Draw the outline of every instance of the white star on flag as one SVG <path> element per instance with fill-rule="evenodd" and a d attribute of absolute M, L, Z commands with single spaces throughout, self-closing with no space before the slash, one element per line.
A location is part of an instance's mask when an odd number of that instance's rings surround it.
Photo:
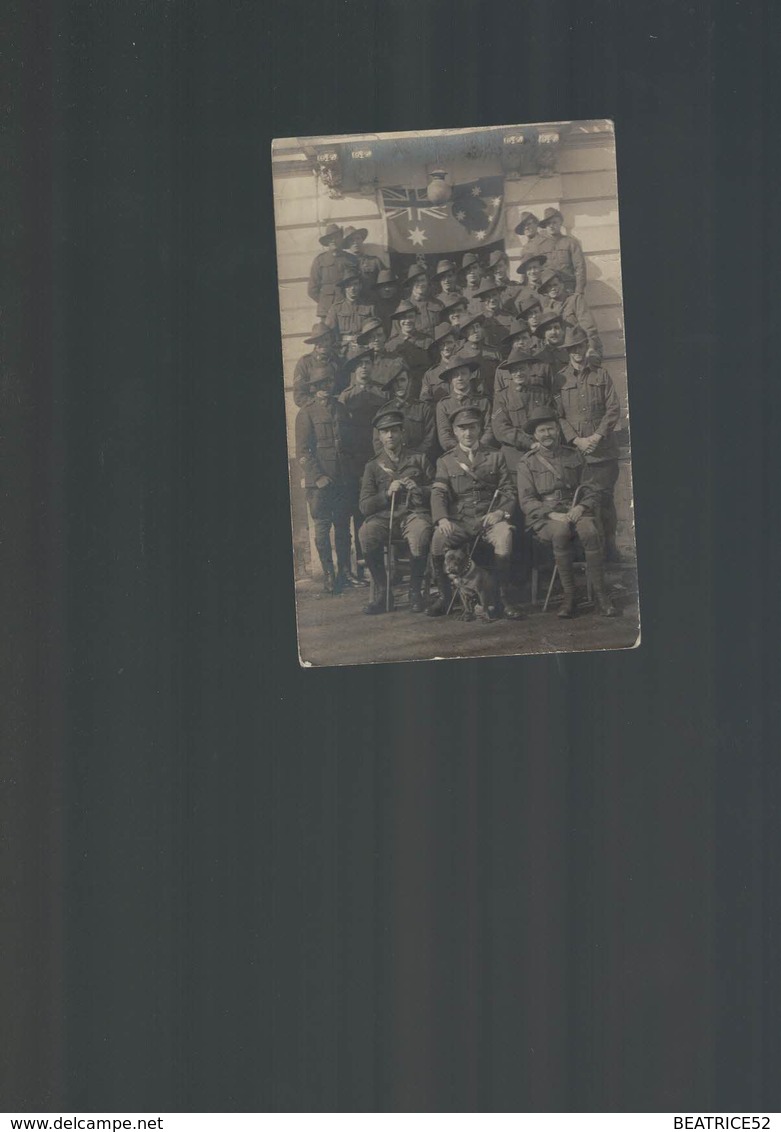
<path fill-rule="evenodd" d="M 471 191 L 471 195 L 477 197 L 481 196 L 481 188 L 478 186 L 474 186 Z"/>
<path fill-rule="evenodd" d="M 457 221 L 464 221 L 466 218 L 466 212 L 460 210 L 455 213 Z"/>
<path fill-rule="evenodd" d="M 479 240 L 485 239 L 487 235 L 487 231 L 483 230 L 484 231 L 478 231 L 474 233 L 475 238 Z"/>
<path fill-rule="evenodd" d="M 494 198 L 489 198 L 490 202 L 496 210 L 501 204 L 501 197 L 492 197 Z"/>
<path fill-rule="evenodd" d="M 428 238 L 423 229 L 421 228 L 410 229 L 408 237 L 413 244 L 416 245 L 422 246 L 423 242 Z"/>

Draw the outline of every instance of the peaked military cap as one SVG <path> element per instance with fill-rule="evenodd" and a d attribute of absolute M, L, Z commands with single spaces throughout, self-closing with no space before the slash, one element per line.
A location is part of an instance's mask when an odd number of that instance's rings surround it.
<path fill-rule="evenodd" d="M 333 334 L 331 329 L 321 322 L 314 324 L 310 336 L 304 339 L 305 344 L 314 344 L 328 338 L 332 338 Z"/>
<path fill-rule="evenodd" d="M 551 405 L 541 405 L 535 407 L 530 414 L 524 427 L 524 429 L 529 435 L 533 436 L 537 426 L 548 421 L 554 421 L 558 423 L 559 417 L 555 408 Z"/>
<path fill-rule="evenodd" d="M 343 234 L 343 229 L 338 225 L 334 223 L 330 223 L 327 227 L 323 235 L 319 237 L 319 242 L 324 245 L 335 237 L 337 237 L 341 241 Z"/>
<path fill-rule="evenodd" d="M 455 272 L 457 269 L 456 265 L 451 259 L 442 259 L 437 263 L 435 272 L 432 275 L 432 279 L 437 279 L 451 271 Z"/>
<path fill-rule="evenodd" d="M 547 227 L 552 218 L 557 217 L 563 221 L 564 219 L 562 213 L 556 208 L 549 207 L 545 209 L 543 218 L 539 222 L 539 227 Z"/>
<path fill-rule="evenodd" d="M 375 286 L 378 288 L 390 284 L 397 284 L 400 282 L 398 278 L 392 270 L 382 269 L 378 274 Z"/>
<path fill-rule="evenodd" d="M 526 224 L 530 219 L 540 222 L 534 213 L 527 211 L 522 211 L 518 223 L 514 229 L 517 234 L 523 234 L 523 231 Z"/>
<path fill-rule="evenodd" d="M 391 320 L 395 320 L 407 317 L 417 318 L 419 312 L 415 306 L 407 300 L 403 300 L 397 307 L 391 316 Z"/>
<path fill-rule="evenodd" d="M 483 421 L 483 413 L 477 406 L 459 406 L 449 414 L 449 422 L 454 425 L 460 424 L 475 423 L 482 425 Z"/>
<path fill-rule="evenodd" d="M 588 343 L 588 337 L 585 331 L 579 326 L 568 326 L 563 344 L 563 348 L 567 349 Z"/>
<path fill-rule="evenodd" d="M 537 252 L 533 252 L 522 257 L 516 268 L 516 274 L 526 274 L 529 265 L 535 261 L 539 261 L 542 267 L 547 261 L 547 255 Z"/>
<path fill-rule="evenodd" d="M 536 363 L 540 360 L 539 356 L 532 353 L 520 343 L 515 343 L 507 359 L 503 364 L 505 368 L 511 368 L 517 365 L 529 363 Z"/>
<path fill-rule="evenodd" d="M 375 317 L 371 317 L 362 323 L 360 332 L 356 337 L 356 342 L 363 345 L 369 336 L 379 329 L 383 329 L 383 324 L 381 320 Z"/>
<path fill-rule="evenodd" d="M 355 228 L 349 225 L 344 231 L 341 242 L 342 248 L 357 237 L 360 237 L 361 241 L 364 241 L 368 235 L 368 229 L 364 228 Z"/>
<path fill-rule="evenodd" d="M 375 415 L 372 422 L 373 427 L 376 429 L 386 428 L 398 425 L 403 426 L 405 422 L 405 417 L 403 411 L 395 408 L 381 408 Z"/>

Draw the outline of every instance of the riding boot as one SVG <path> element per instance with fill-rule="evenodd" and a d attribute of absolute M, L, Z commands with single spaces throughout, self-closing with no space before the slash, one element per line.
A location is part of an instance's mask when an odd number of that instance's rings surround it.
<path fill-rule="evenodd" d="M 512 620 L 523 620 L 525 615 L 521 608 L 515 603 L 511 594 L 510 579 L 511 560 L 507 557 L 501 557 L 497 555 L 495 559 L 496 571 L 505 618 Z M 486 613 L 491 617 L 491 611 L 487 609 Z"/>
<path fill-rule="evenodd" d="M 453 594 L 451 584 L 444 568 L 444 555 L 432 555 L 432 564 L 439 595 L 437 599 L 431 603 L 426 611 L 429 616 L 439 616 L 447 613 L 451 603 Z"/>
<path fill-rule="evenodd" d="M 331 596 L 336 592 L 334 567 L 330 539 L 330 532 L 326 529 L 324 537 L 322 532 L 315 532 L 321 537 L 316 537 L 316 547 L 323 572 L 323 579 L 322 594 Z"/>
<path fill-rule="evenodd" d="M 422 583 L 426 567 L 426 557 L 410 555 L 409 597 L 410 611 L 416 613 L 425 612 L 425 605 L 421 590 Z"/>
<path fill-rule="evenodd" d="M 365 552 L 365 560 L 372 579 L 371 597 L 369 603 L 364 607 L 363 613 L 373 615 L 393 611 L 394 606 L 392 589 L 389 602 L 386 606 L 388 594 L 387 583 L 387 575 L 385 567 L 383 550 L 380 548 Z"/>
<path fill-rule="evenodd" d="M 613 617 L 618 614 L 605 587 L 603 561 L 601 551 L 586 551 L 586 566 L 597 609 L 602 616 Z"/>
<path fill-rule="evenodd" d="M 555 560 L 563 590 L 563 601 L 558 613 L 558 618 L 567 619 L 576 616 L 576 595 L 574 575 L 571 553 L 555 554 Z"/>

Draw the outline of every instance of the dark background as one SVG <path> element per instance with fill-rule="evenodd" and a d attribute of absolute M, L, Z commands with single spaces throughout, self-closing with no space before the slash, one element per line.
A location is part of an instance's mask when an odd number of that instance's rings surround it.
<path fill-rule="evenodd" d="M 755 3 L 284 2 L 3 1 L 4 104 L 2 443 L 3 1061 L 2 1108 L 26 1111 L 365 1111 L 768 1110 L 781 1108 L 779 729 L 778 347 L 779 5 Z M 270 164 L 271 137 L 605 117 L 616 120 L 643 628 L 642 647 L 629 653 L 300 671 L 296 659 Z"/>

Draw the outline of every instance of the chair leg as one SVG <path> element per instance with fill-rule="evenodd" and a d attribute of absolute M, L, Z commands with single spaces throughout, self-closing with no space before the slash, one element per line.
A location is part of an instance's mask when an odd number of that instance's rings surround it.
<path fill-rule="evenodd" d="M 555 581 L 558 575 L 558 565 L 554 564 L 550 582 L 542 612 L 547 612 L 548 607 Z"/>

